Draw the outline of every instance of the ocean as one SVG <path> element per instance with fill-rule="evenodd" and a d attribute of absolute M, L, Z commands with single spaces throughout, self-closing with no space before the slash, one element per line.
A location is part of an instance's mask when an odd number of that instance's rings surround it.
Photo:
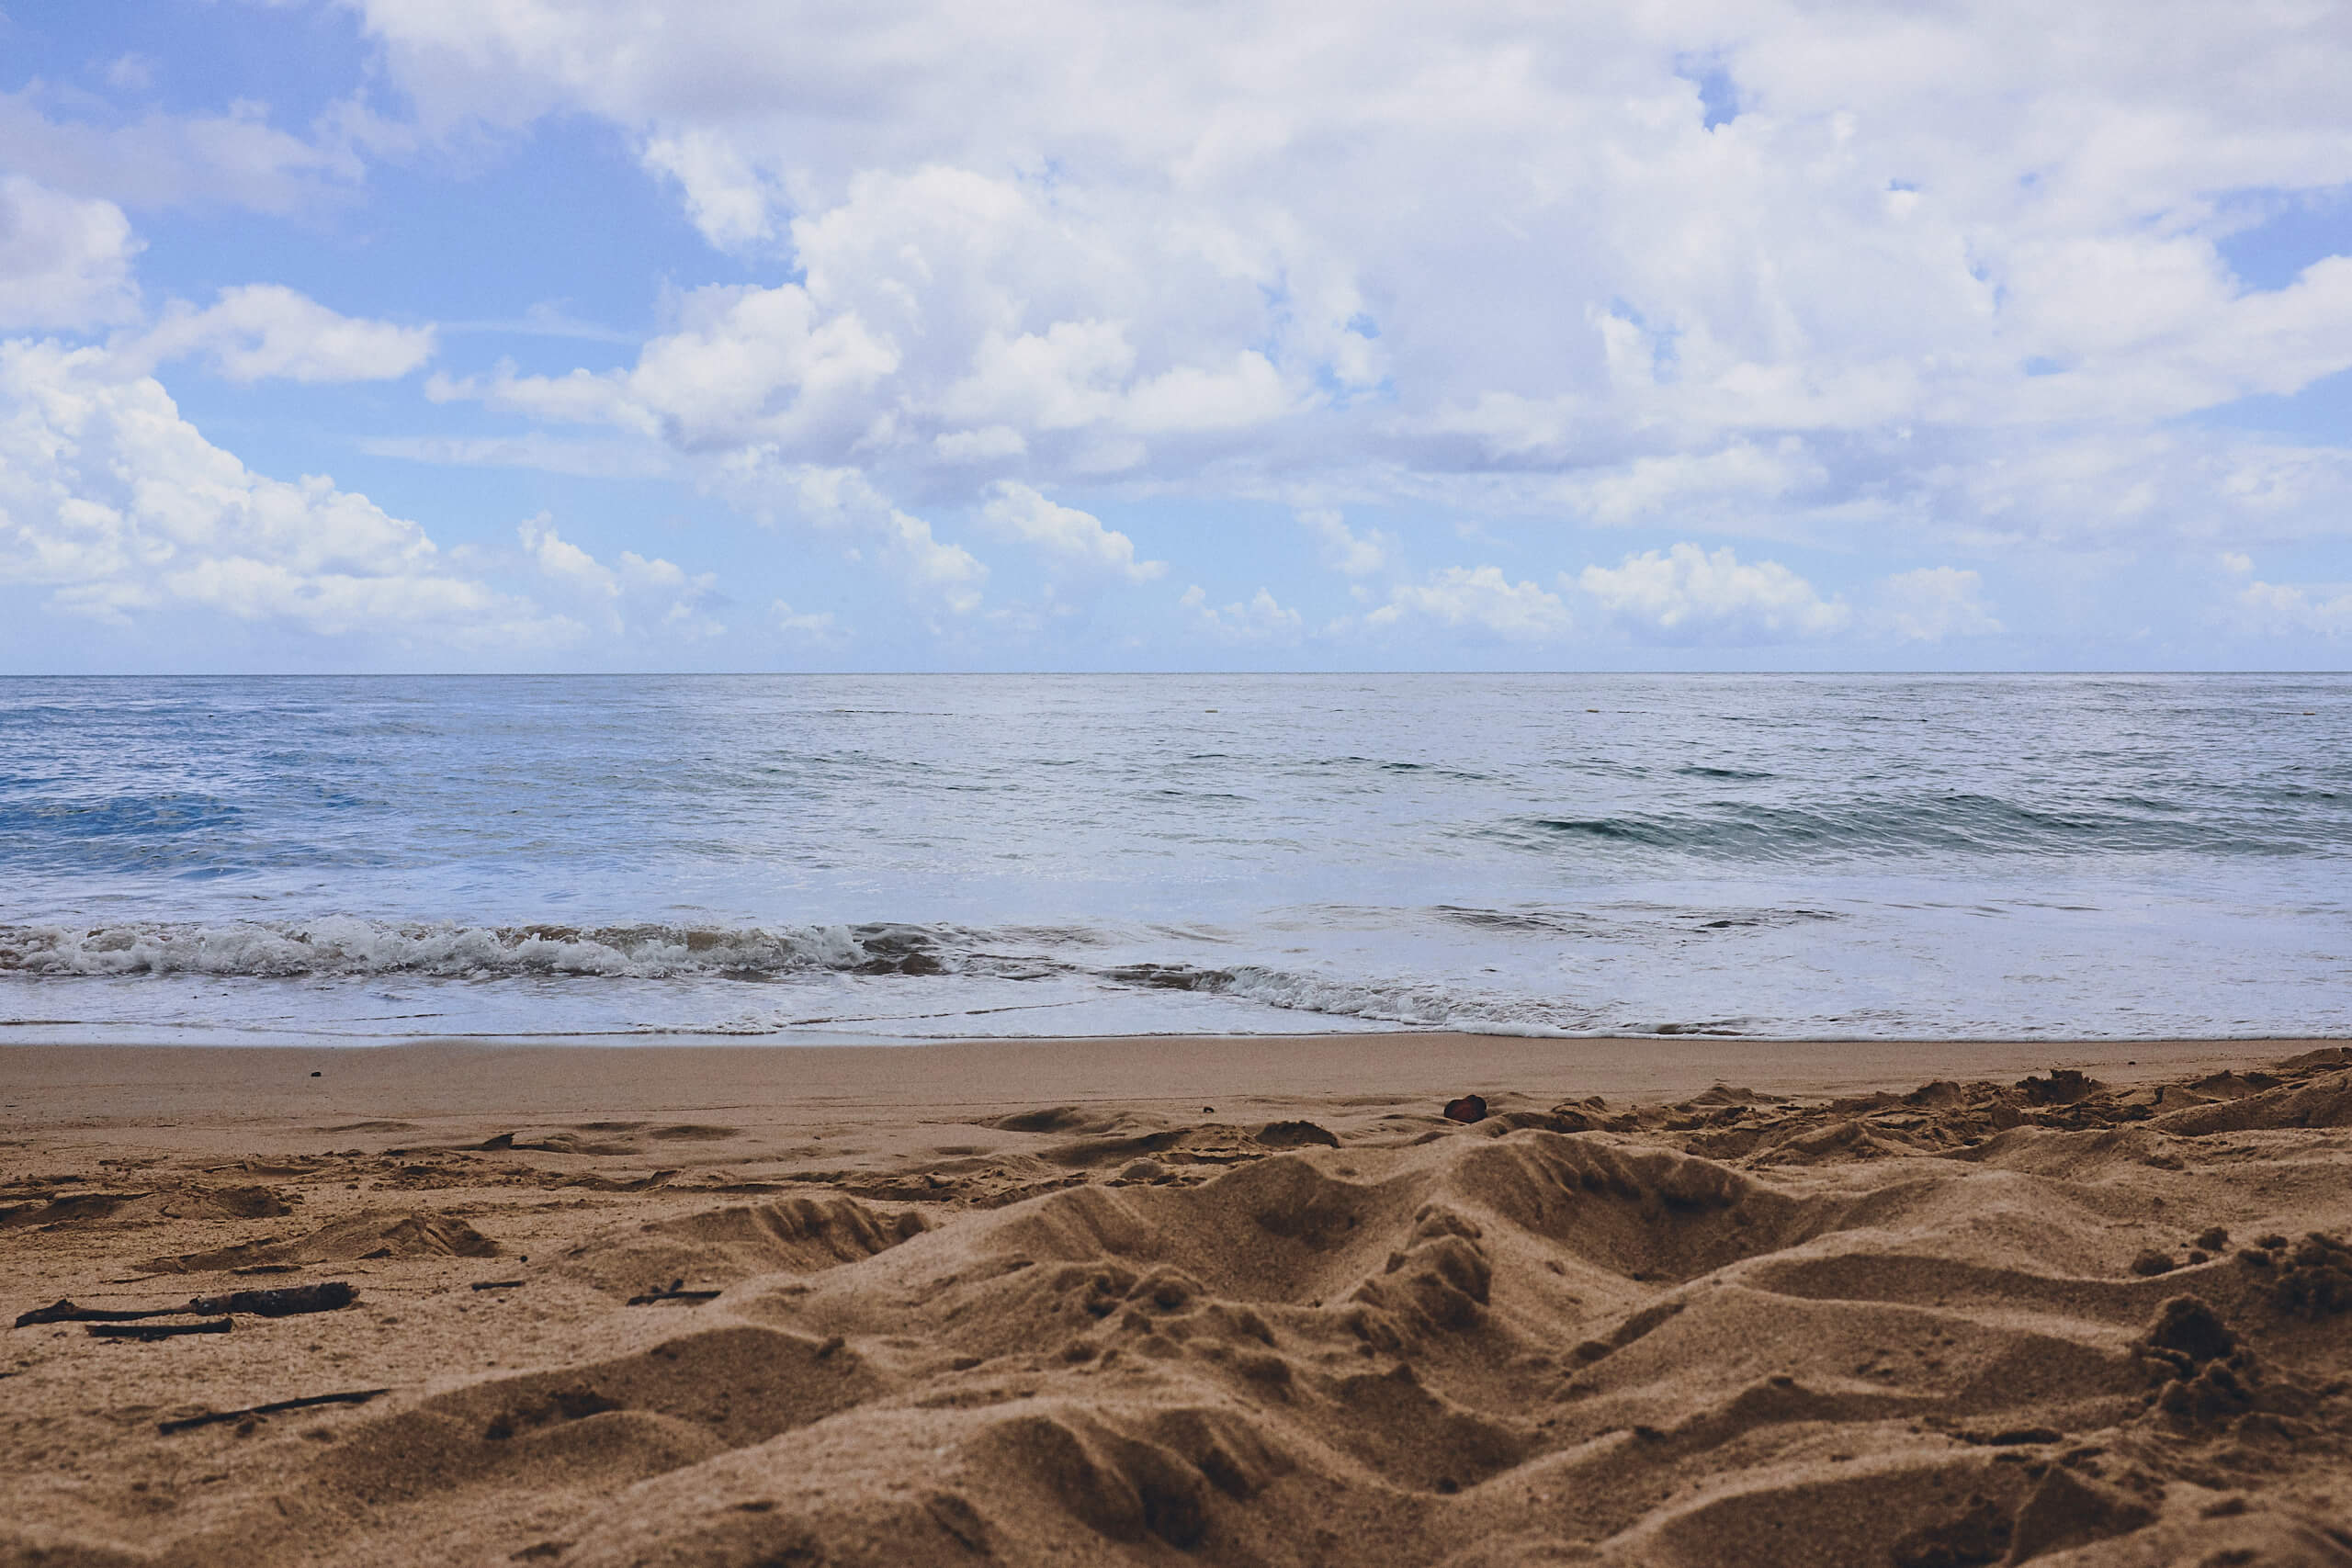
<path fill-rule="evenodd" d="M 1556 1035 L 1634 1033 L 1931 1039 L 2352 1034 L 2352 677 L 1619 676 L 1532 674 L 38 679 L 0 680 L 0 1040 L 364 1043 L 418 1037 L 802 1042 L 1434 1029 Z"/>

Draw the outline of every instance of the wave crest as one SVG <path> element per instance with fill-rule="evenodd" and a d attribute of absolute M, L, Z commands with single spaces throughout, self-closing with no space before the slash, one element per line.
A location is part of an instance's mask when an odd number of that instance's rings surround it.
<path fill-rule="evenodd" d="M 951 931 L 898 925 L 819 925 L 782 930 L 650 924 L 585 928 L 544 924 L 491 927 L 443 922 L 385 923 L 347 916 L 300 922 L 242 922 L 220 925 L 129 923 L 91 928 L 41 925 L 0 928 L 0 974 L 97 976 L 182 974 L 275 978 L 404 974 L 457 978 L 538 976 L 645 977 L 709 975 L 753 978 L 810 971 L 880 974 L 937 974 L 946 970 L 941 951 Z"/>

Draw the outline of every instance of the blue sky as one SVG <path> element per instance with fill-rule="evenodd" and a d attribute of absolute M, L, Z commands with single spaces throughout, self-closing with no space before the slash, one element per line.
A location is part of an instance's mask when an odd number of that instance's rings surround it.
<path fill-rule="evenodd" d="M 1603 4 L 1589 6 L 1045 3 L 1021 6 L 401 0 L 0 0 L 0 670 L 2346 668 L 2352 637 L 2352 13 L 2327 6 Z"/>

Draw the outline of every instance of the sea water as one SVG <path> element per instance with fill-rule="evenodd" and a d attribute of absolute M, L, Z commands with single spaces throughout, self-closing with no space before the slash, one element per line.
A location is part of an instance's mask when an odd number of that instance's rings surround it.
<path fill-rule="evenodd" d="M 1498 1032 L 1975 1038 L 2352 1034 L 2352 679 L 2337 676 L 2073 677 L 1421 675 L 573 677 L 0 680 L 0 1039 L 236 1042 L 469 1036 L 816 1041 L 1442 1028 Z"/>

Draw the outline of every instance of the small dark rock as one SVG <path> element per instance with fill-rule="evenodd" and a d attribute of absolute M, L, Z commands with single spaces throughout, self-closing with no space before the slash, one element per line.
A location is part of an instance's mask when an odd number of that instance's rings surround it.
<path fill-rule="evenodd" d="M 1449 1120 L 1465 1123 L 1474 1123 L 1484 1120 L 1488 1114 L 1487 1105 L 1482 1096 L 1471 1094 L 1453 1099 L 1445 1104 L 1442 1114 Z"/>
<path fill-rule="evenodd" d="M 2130 1265 L 2131 1272 L 2140 1277 L 2154 1277 L 2173 1270 L 2178 1266 L 2177 1262 L 2168 1252 L 2148 1247 L 2136 1255 Z"/>

